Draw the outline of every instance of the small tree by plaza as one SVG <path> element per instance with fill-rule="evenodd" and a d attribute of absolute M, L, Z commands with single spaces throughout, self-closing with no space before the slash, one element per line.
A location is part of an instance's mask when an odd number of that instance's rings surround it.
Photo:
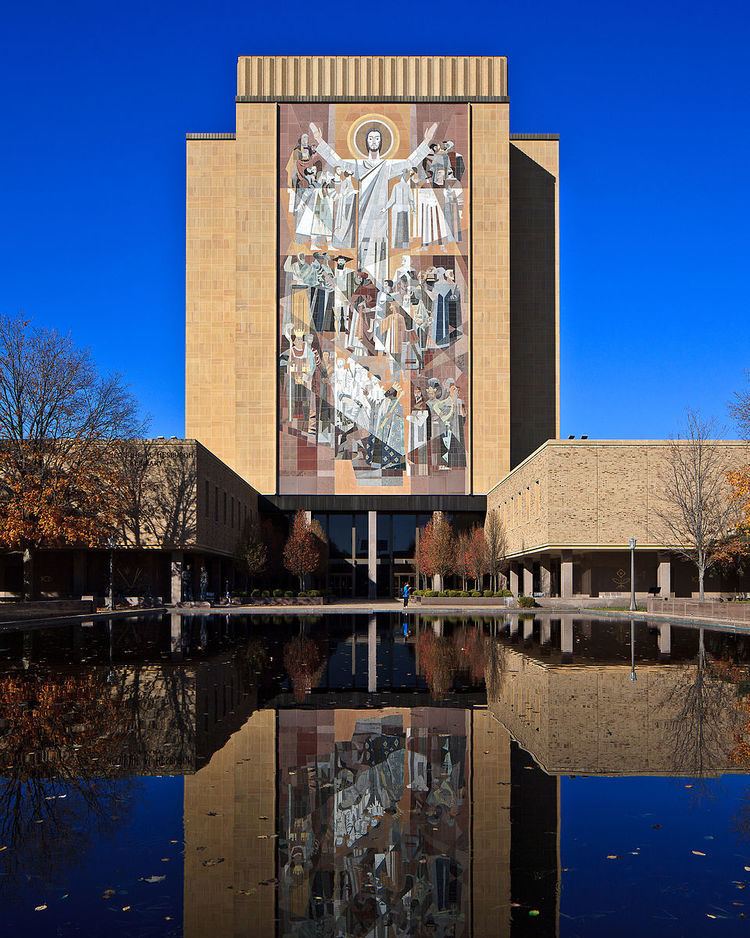
<path fill-rule="evenodd" d="M 669 446 L 662 484 L 661 504 L 655 511 L 665 538 L 676 552 L 695 564 L 698 576 L 699 598 L 703 601 L 705 575 L 720 559 L 722 546 L 737 532 L 742 516 L 740 500 L 733 496 L 730 486 L 731 475 L 722 450 L 715 442 L 714 426 L 694 412 L 688 410 L 685 436 L 672 441 Z"/>
<path fill-rule="evenodd" d="M 253 512 L 244 520 L 236 551 L 236 557 L 239 567 L 252 583 L 253 578 L 259 576 L 266 570 L 268 562 L 268 548 L 265 542 L 258 516 Z"/>
<path fill-rule="evenodd" d="M 476 525 L 466 535 L 465 564 L 467 575 L 475 581 L 475 588 L 479 590 L 484 577 L 489 571 L 489 554 L 487 542 L 482 527 Z"/>
<path fill-rule="evenodd" d="M 300 509 L 296 513 L 292 523 L 291 529 L 283 551 L 283 562 L 286 569 L 293 575 L 299 578 L 300 590 L 304 589 L 305 577 L 317 571 L 321 568 L 324 558 L 325 536 L 320 525 L 317 521 L 308 521 L 305 512 Z"/>
<path fill-rule="evenodd" d="M 471 575 L 469 571 L 469 567 L 470 563 L 469 556 L 471 548 L 470 539 L 470 535 L 468 531 L 461 531 L 455 537 L 455 556 L 453 568 L 453 574 L 461 578 L 462 588 L 464 591 L 467 586 L 467 577 Z"/>
<path fill-rule="evenodd" d="M 452 526 L 443 512 L 438 511 L 433 513 L 432 517 L 420 534 L 420 569 L 428 576 L 439 577 L 442 585 L 444 578 L 454 572 L 456 567 L 456 540 Z"/>
<path fill-rule="evenodd" d="M 111 458 L 113 440 L 138 436 L 142 431 L 135 402 L 118 375 L 100 377 L 88 351 L 77 349 L 70 338 L 51 330 L 34 328 L 25 319 L 0 316 L 0 545 L 24 553 L 24 599 L 33 594 L 33 559 L 40 547 L 103 546 L 110 542 L 120 526 L 120 480 L 117 461 Z"/>
<path fill-rule="evenodd" d="M 487 545 L 487 562 L 488 572 L 490 576 L 492 589 L 496 591 L 500 588 L 500 578 L 506 562 L 507 550 L 507 534 L 498 509 L 493 509 L 487 512 L 484 529 L 484 534 Z"/>

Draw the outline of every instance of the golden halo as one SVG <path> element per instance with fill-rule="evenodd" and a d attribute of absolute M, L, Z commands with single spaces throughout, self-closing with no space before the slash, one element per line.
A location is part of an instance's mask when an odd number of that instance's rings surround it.
<path fill-rule="evenodd" d="M 373 124 L 381 133 L 382 139 L 381 158 L 386 159 L 397 153 L 400 141 L 399 131 L 394 122 L 381 114 L 371 113 L 359 117 L 350 127 L 347 140 L 350 151 L 357 158 L 364 159 L 368 158 L 368 152 L 366 144 L 366 136 Z"/>

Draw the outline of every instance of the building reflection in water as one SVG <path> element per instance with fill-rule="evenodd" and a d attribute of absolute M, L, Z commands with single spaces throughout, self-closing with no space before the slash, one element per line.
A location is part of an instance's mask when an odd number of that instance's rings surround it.
<path fill-rule="evenodd" d="M 240 617 L 170 617 L 146 622 L 116 621 L 113 628 L 77 626 L 5 635 L 6 672 L 0 692 L 4 792 L 48 795 L 48 784 L 81 785 L 81 780 L 171 774 L 184 776 L 184 936 L 235 936 L 414 936 L 557 935 L 560 897 L 560 777 L 564 775 L 704 775 L 745 770 L 735 756 L 744 713 L 737 690 L 748 672 L 746 640 L 713 632 L 562 617 L 554 620 L 512 617 L 473 624 L 423 616 L 412 619 L 335 616 L 323 620 L 275 622 L 272 630 Z M 41 723 L 43 701 L 52 701 L 63 719 Z M 39 804 L 27 811 L 29 831 Z M 86 821 L 77 815 L 70 823 L 83 830 Z M 24 859 L 22 837 L 12 853 Z M 107 793 L 106 784 L 84 788 Z"/>

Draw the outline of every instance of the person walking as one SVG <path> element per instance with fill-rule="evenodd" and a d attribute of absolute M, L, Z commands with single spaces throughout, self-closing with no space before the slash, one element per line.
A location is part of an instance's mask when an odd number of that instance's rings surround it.
<path fill-rule="evenodd" d="M 404 608 L 408 606 L 409 599 L 410 593 L 410 587 L 408 583 L 405 583 L 403 587 L 402 593 L 403 599 L 403 604 Z"/>

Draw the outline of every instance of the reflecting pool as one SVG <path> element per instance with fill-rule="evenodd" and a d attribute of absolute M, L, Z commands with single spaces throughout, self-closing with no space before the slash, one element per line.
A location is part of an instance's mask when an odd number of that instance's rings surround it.
<path fill-rule="evenodd" d="M 171 614 L 0 632 L 0 899 L 4 933 L 28 935 L 342 938 L 652 935 L 747 935 L 750 895 L 750 635 L 609 618 L 556 617 L 300 616 Z"/>

